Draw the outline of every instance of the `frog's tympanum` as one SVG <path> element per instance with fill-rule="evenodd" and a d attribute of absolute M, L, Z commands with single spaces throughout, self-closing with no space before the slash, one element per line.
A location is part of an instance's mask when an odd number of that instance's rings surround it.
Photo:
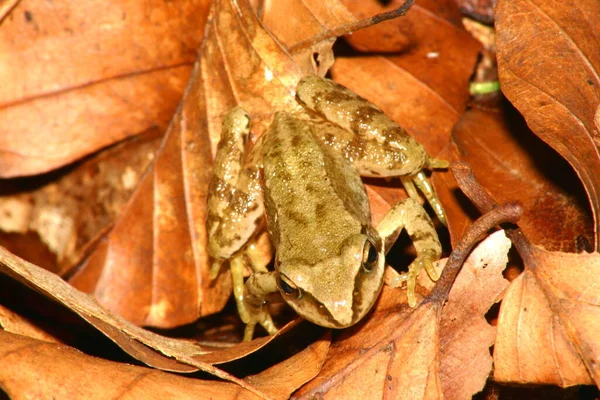
<path fill-rule="evenodd" d="M 324 327 L 343 328 L 357 323 L 373 306 L 382 288 L 385 265 L 385 254 L 401 230 L 406 229 L 416 249 L 417 257 L 405 274 L 396 274 L 392 281 L 398 286 L 406 280 L 409 305 L 416 306 L 415 287 L 417 274 L 424 268 L 433 281 L 439 277 L 432 263 L 440 257 L 441 247 L 431 220 L 417 199 L 416 187 L 424 194 L 441 222 L 445 224 L 444 212 L 424 173 L 423 168 L 444 168 L 448 163 L 428 157 L 422 146 L 373 104 L 334 82 L 315 76 L 306 76 L 297 85 L 297 98 L 303 110 L 294 113 L 278 112 L 266 133 L 262 135 L 250 151 L 246 151 L 246 143 L 250 129 L 250 118 L 242 108 L 235 108 L 225 116 L 222 137 L 217 149 L 214 178 L 211 183 L 208 204 L 209 253 L 214 260 L 211 273 L 216 277 L 223 262 L 229 261 L 238 311 L 246 326 L 244 340 L 251 340 L 257 322 L 271 334 L 277 332 L 265 304 L 265 295 L 279 291 L 287 303 L 301 316 Z M 379 177 L 400 177 L 410 197 L 394 206 L 376 227 L 372 226 L 368 198 L 360 176 Z M 254 242 L 264 223 L 264 215 L 275 251 L 274 272 L 254 261 Z M 253 272 L 244 284 L 244 270 L 249 267 Z"/>

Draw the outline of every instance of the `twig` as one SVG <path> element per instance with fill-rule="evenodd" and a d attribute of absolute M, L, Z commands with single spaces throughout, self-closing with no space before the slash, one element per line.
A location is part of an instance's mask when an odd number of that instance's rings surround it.
<path fill-rule="evenodd" d="M 495 208 L 479 218 L 470 226 L 465 234 L 460 240 L 448 259 L 441 276 L 430 295 L 423 302 L 443 302 L 447 300 L 449 293 L 454 281 L 471 250 L 475 245 L 486 236 L 489 230 L 496 226 L 507 222 L 516 223 L 522 214 L 522 208 L 517 202 L 511 202 Z"/>

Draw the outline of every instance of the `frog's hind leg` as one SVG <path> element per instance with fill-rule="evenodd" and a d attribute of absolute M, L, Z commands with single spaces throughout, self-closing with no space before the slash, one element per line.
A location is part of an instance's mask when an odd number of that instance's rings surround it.
<path fill-rule="evenodd" d="M 430 278 L 435 281 L 439 278 L 437 271 L 432 263 L 441 257 L 441 245 L 431 219 L 418 201 L 408 198 L 395 205 L 383 218 L 378 225 L 377 229 L 384 243 L 386 253 L 396 239 L 402 229 L 406 229 L 412 241 L 417 253 L 417 257 L 409 267 L 408 272 L 404 274 L 400 274 L 389 268 L 386 272 L 386 283 L 394 287 L 400 286 L 405 280 L 407 284 L 408 303 L 413 308 L 416 304 L 415 289 L 417 276 L 422 269 L 426 270 Z"/>
<path fill-rule="evenodd" d="M 222 137 L 218 145 L 214 166 L 214 175 L 209 188 L 207 217 L 208 243 L 208 251 L 214 261 L 211 271 L 211 277 L 215 277 L 224 261 L 230 259 L 243 248 L 254 235 L 263 217 L 263 211 L 262 190 L 260 186 L 260 166 L 244 161 L 251 157 L 245 150 L 250 128 L 250 118 L 242 108 L 235 108 L 227 114 L 224 120 Z"/>

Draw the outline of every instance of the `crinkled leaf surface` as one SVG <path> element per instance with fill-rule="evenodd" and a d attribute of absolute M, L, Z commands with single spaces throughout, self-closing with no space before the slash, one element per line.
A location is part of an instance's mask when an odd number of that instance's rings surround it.
<path fill-rule="evenodd" d="M 531 241 L 549 250 L 566 251 L 578 251 L 578 240 L 593 244 L 593 223 L 582 187 L 568 164 L 546 145 L 537 139 L 525 125 L 521 117 L 506 103 L 497 109 L 485 110 L 475 107 L 465 112 L 453 130 L 453 144 L 439 156 L 450 161 L 462 160 L 469 162 L 478 181 L 500 203 L 519 200 L 524 208 L 524 213 L 519 222 L 519 226 Z M 439 171 L 432 179 L 450 220 L 449 229 L 453 243 L 457 242 L 477 215 L 458 187 L 450 172 Z"/>
<path fill-rule="evenodd" d="M 565 386 L 589 384 L 600 385 L 600 369 L 598 363 L 600 348 L 598 338 L 600 334 L 600 280 L 597 275 L 600 270 L 600 257 L 596 254 L 580 254 L 551 252 L 526 243 L 518 248 L 526 267 L 525 272 L 512 282 L 502 304 L 498 322 L 498 333 L 494 354 L 494 379 L 503 382 L 546 384 Z"/>
<path fill-rule="evenodd" d="M 595 243 L 598 247 L 600 208 L 600 160 L 598 152 L 600 133 L 600 29 L 596 19 L 600 12 L 600 2 L 593 0 L 580 1 L 575 4 L 551 0 L 498 0 L 496 19 L 499 75 L 502 91 L 523 115 L 532 131 L 564 157 L 574 168 L 586 189 L 595 220 Z"/>
<path fill-rule="evenodd" d="M 252 399 L 265 398 L 229 382 L 210 381 L 178 376 L 154 369 L 109 361 L 87 355 L 67 346 L 46 342 L 15 334 L 0 331 L 0 360 L 4 366 L 0 372 L 0 386 L 11 399 L 51 398 L 78 399 L 105 399 L 109 398 L 140 399 L 189 399 L 201 397 L 223 397 L 239 399 Z"/>
<path fill-rule="evenodd" d="M 207 16 L 209 1 L 203 0 L 167 2 L 153 0 L 131 1 L 118 3 L 23 0 L 8 10 L 0 21 L 0 79 L 3 83 L 0 98 L 0 177 L 10 177 L 37 174 L 62 166 L 104 147 L 156 125 L 164 128 L 172 116 L 188 78 L 202 34 L 202 25 Z"/>

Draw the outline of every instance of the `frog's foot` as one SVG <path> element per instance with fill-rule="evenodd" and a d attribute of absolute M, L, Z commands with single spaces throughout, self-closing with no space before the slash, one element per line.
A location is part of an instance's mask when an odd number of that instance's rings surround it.
<path fill-rule="evenodd" d="M 407 293 L 408 303 L 411 308 L 414 308 L 417 304 L 417 300 L 415 294 L 416 284 L 416 280 L 421 270 L 425 269 L 431 280 L 436 282 L 439 278 L 439 275 L 433 263 L 437 258 L 429 254 L 423 254 L 425 255 L 418 256 L 408 268 L 408 272 L 401 274 L 390 268 L 386 269 L 385 283 L 392 287 L 400 287 L 405 281 L 407 284 Z"/>
<path fill-rule="evenodd" d="M 246 307 L 244 311 L 240 310 L 238 306 L 238 311 L 242 320 L 246 325 L 243 340 L 246 341 L 252 341 L 255 327 L 257 323 L 261 325 L 267 331 L 269 335 L 275 334 L 278 330 L 275 326 L 273 321 L 270 315 L 266 309 L 266 305 L 263 304 L 258 310 L 253 307 Z"/>
<path fill-rule="evenodd" d="M 262 295 L 257 296 L 249 293 L 245 293 L 242 295 L 237 295 L 235 299 L 240 319 L 246 324 L 243 341 L 249 341 L 253 339 L 254 330 L 257 323 L 261 325 L 267 331 L 269 335 L 275 334 L 278 330 L 275 326 L 273 321 L 267 309 L 267 305 Z"/>
<path fill-rule="evenodd" d="M 241 253 L 233 257 L 230 261 L 234 296 L 240 318 L 246 325 L 244 336 L 244 341 L 248 341 L 252 340 L 255 327 L 257 323 L 264 327 L 270 335 L 276 333 L 278 329 L 275 326 L 267 310 L 265 298 L 266 294 L 277 291 L 276 283 L 274 274 L 266 271 L 255 271 L 244 284 L 244 272 L 249 263 L 245 253 Z"/>
<path fill-rule="evenodd" d="M 421 191 L 436 214 L 440 222 L 445 226 L 447 226 L 447 219 L 443 208 L 431 184 L 427 179 L 425 174 L 421 169 L 417 174 L 410 176 L 402 177 L 401 181 L 407 192 L 410 197 L 418 201 L 419 197 L 417 192 L 417 188 Z M 448 166 L 447 161 L 442 160 L 432 159 L 429 164 L 434 166 L 436 168 L 444 168 Z"/>

